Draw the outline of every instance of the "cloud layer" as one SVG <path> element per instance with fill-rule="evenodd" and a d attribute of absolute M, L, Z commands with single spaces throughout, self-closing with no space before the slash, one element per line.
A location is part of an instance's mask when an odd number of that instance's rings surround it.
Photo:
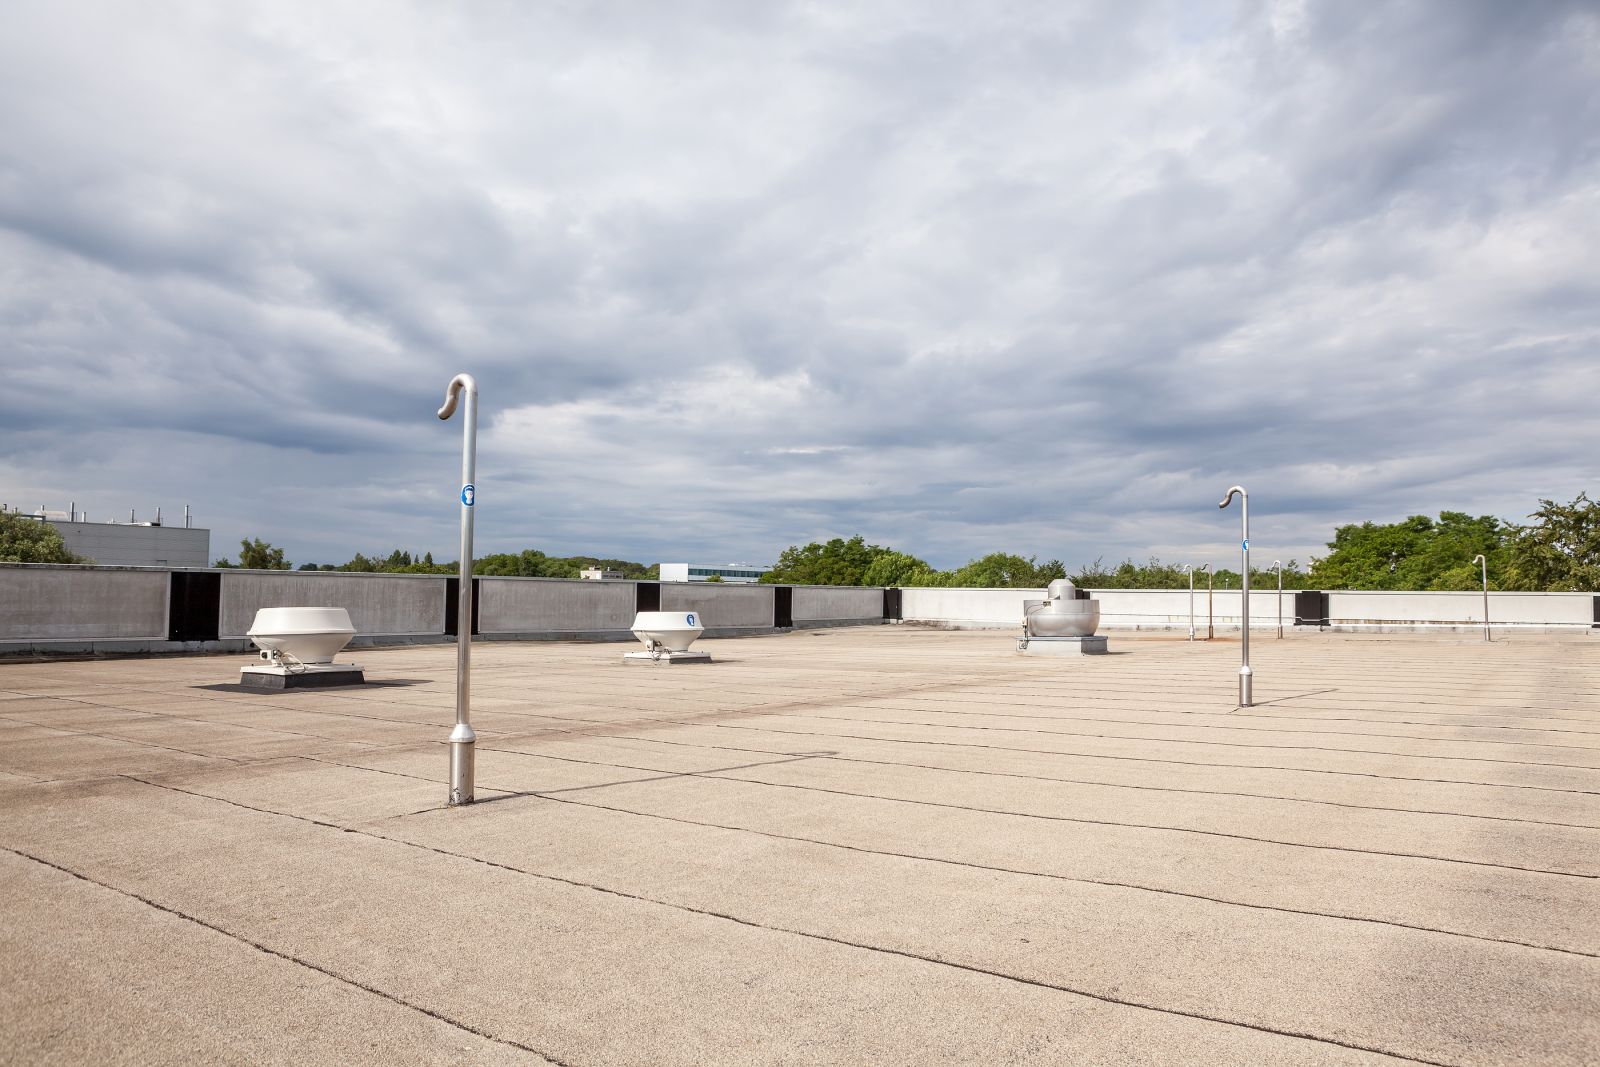
<path fill-rule="evenodd" d="M 527 547 L 644 559 L 768 560 L 789 543 L 858 532 L 948 566 L 997 548 L 1078 562 L 1129 555 L 1228 562 L 1238 519 L 1214 506 L 1234 481 L 1252 490 L 1253 548 L 1286 558 L 1318 551 L 1335 523 L 1449 508 L 1519 517 L 1541 496 L 1569 497 L 1600 482 L 1600 19 L 1588 5 L 1555 3 L 834 5 L 102 4 L 19 1 L 0 17 L 0 500 L 113 514 L 192 503 L 221 555 L 241 536 L 261 536 L 310 561 L 402 546 L 453 557 L 460 426 L 432 417 L 451 374 L 470 370 L 482 386 L 478 531 L 482 552 Z"/>

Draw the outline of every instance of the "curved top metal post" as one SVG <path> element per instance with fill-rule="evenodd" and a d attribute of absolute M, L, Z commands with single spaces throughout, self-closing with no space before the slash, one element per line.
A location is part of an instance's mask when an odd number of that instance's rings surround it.
<path fill-rule="evenodd" d="M 1182 571 L 1187 574 L 1189 583 L 1189 617 L 1188 640 L 1192 642 L 1195 638 L 1194 578 L 1194 570 L 1193 565 L 1185 563 Z"/>
<path fill-rule="evenodd" d="M 475 732 L 470 723 L 471 692 L 470 667 L 473 589 L 473 533 L 476 493 L 475 472 L 477 423 L 477 383 L 471 375 L 463 373 L 455 376 L 448 385 L 444 403 L 437 413 L 439 420 L 448 420 L 456 411 L 460 398 L 465 394 L 463 417 L 463 449 L 460 497 L 461 529 L 457 606 L 457 680 L 456 723 L 449 737 L 451 755 L 449 805 L 470 804 L 475 800 Z"/>
<path fill-rule="evenodd" d="M 1485 555 L 1480 553 L 1473 558 L 1472 562 L 1480 563 L 1482 570 L 1482 583 L 1484 630 L 1484 638 L 1487 642 L 1492 640 L 1489 623 L 1489 602 L 1487 584 L 1487 563 Z"/>
<path fill-rule="evenodd" d="M 1242 663 L 1239 674 L 1240 690 L 1240 707 L 1252 707 L 1252 672 L 1249 662 L 1249 607 L 1250 587 L 1248 493 L 1242 486 L 1236 485 L 1229 488 L 1225 497 L 1219 504 L 1219 509 L 1225 509 L 1236 495 L 1241 498 L 1241 542 L 1242 570 L 1241 647 Z"/>
<path fill-rule="evenodd" d="M 1277 637 L 1282 640 L 1283 634 L 1283 604 L 1282 600 L 1283 586 L 1283 565 L 1281 559 L 1275 559 L 1272 564 L 1277 574 L 1277 604 L 1278 614 Z"/>
<path fill-rule="evenodd" d="M 463 373 L 455 376 L 447 386 L 445 401 L 437 413 L 440 420 L 448 420 L 455 412 L 460 394 L 464 389 L 468 394 L 469 402 L 475 400 L 477 392 L 477 384 L 474 377 L 469 374 Z"/>

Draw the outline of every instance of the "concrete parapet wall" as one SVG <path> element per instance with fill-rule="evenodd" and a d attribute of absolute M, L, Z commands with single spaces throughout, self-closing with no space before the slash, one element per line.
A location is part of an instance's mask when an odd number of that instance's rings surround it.
<path fill-rule="evenodd" d="M 1038 599 L 1044 596 L 1043 590 L 1002 589 L 906 588 L 901 591 L 901 613 L 903 621 L 932 623 L 959 628 L 1021 628 L 1023 599 Z"/>
<path fill-rule="evenodd" d="M 1108 629 L 1187 629 L 1190 621 L 1190 596 L 1186 587 L 1182 590 L 1092 590 L 1091 595 L 1101 603 L 1101 625 Z M 1243 597 L 1240 590 L 1215 590 L 1209 599 L 1212 626 L 1219 629 L 1239 629 Z M 1252 589 L 1250 596 L 1251 631 L 1277 628 L 1279 621 L 1280 601 L 1275 586 L 1266 590 Z M 1195 629 L 1204 631 L 1208 620 L 1208 594 L 1202 585 L 1195 590 L 1193 602 Z M 1294 599 L 1292 590 L 1284 590 L 1281 600 L 1283 626 L 1290 627 L 1294 620 Z"/>
<path fill-rule="evenodd" d="M 322 606 L 346 608 L 359 635 L 370 637 L 378 635 L 411 636 L 444 634 L 446 577 L 438 576 L 313 572 L 223 571 L 219 628 L 221 639 L 245 637 L 257 610 L 268 607 L 289 606 Z"/>
<path fill-rule="evenodd" d="M 672 583 L 661 584 L 661 610 L 695 612 L 702 616 L 703 624 L 707 629 L 752 628 L 771 628 L 774 624 L 774 588 L 770 586 L 715 583 Z"/>
<path fill-rule="evenodd" d="M 806 586 L 798 586 L 793 589 L 792 617 L 795 622 L 836 622 L 882 620 L 884 595 L 881 588 Z"/>
<path fill-rule="evenodd" d="M 443 576 L 220 570 L 179 570 L 49 565 L 0 565 L 0 654 L 55 654 L 73 650 L 117 653 L 220 650 L 245 647 L 245 635 L 260 607 L 333 606 L 349 610 L 360 644 L 445 640 L 449 579 Z M 478 633 L 503 640 L 626 639 L 641 592 L 640 583 L 486 577 L 478 579 Z M 1353 632 L 1472 629 L 1482 625 L 1482 594 L 1469 592 L 1328 592 L 1328 627 Z M 891 596 L 905 622 L 957 628 L 1020 630 L 1024 600 L 1043 598 L 1043 589 L 906 588 Z M 778 590 L 772 586 L 704 583 L 660 583 L 656 588 L 661 610 L 697 612 L 711 636 L 728 636 L 773 630 Z M 1490 627 L 1579 631 L 1596 635 L 1596 598 L 1590 593 L 1490 593 Z M 1189 592 L 1182 590 L 1091 590 L 1101 607 L 1101 630 L 1185 630 L 1189 624 Z M 798 627 L 879 622 L 884 612 L 884 592 L 879 588 L 799 586 L 785 592 L 787 619 Z M 1239 630 L 1241 598 L 1238 590 L 1217 590 L 1210 603 L 1212 625 L 1218 634 Z M 1277 591 L 1271 587 L 1251 594 L 1251 626 L 1256 632 L 1274 629 L 1279 620 Z M 1206 633 L 1208 599 L 1202 586 L 1194 594 L 1195 631 Z M 1282 603 L 1284 626 L 1294 626 L 1294 594 L 1285 590 Z"/>
<path fill-rule="evenodd" d="M 167 640 L 170 573 L 159 571 L 23 565 L 0 567 L 0 643 L 125 640 Z"/>
<path fill-rule="evenodd" d="M 483 634 L 604 631 L 629 629 L 635 616 L 636 584 L 632 582 L 567 580 L 487 577 L 477 580 L 479 632 Z"/>
<path fill-rule="evenodd" d="M 1408 625 L 1479 626 L 1483 623 L 1483 596 L 1481 592 L 1329 592 L 1329 624 L 1348 627 Z M 1489 597 L 1489 620 L 1492 625 L 1549 627 L 1590 627 L 1594 622 L 1594 593 L 1573 593 L 1490 592 Z"/>
<path fill-rule="evenodd" d="M 1412 629 L 1482 625 L 1482 592 L 1430 592 L 1412 593 L 1358 591 L 1329 593 L 1329 624 L 1335 628 L 1377 628 Z M 903 621 L 959 628 L 1021 628 L 1024 600 L 1043 598 L 1043 589 L 990 589 L 908 588 L 901 591 Z M 1490 626 L 1549 628 L 1589 628 L 1594 622 L 1594 595 L 1587 593 L 1490 592 Z M 1188 629 L 1190 616 L 1188 589 L 1176 590 L 1090 590 L 1101 607 L 1101 629 Z M 1217 630 L 1239 630 L 1243 594 L 1238 590 L 1215 590 L 1209 604 L 1211 625 Z M 1275 587 L 1250 591 L 1251 631 L 1275 629 L 1279 623 L 1279 598 Z M 1208 596 L 1202 585 L 1193 594 L 1196 631 L 1205 632 L 1208 620 Z M 1281 600 L 1283 625 L 1288 629 L 1294 623 L 1294 590 L 1284 590 Z"/>

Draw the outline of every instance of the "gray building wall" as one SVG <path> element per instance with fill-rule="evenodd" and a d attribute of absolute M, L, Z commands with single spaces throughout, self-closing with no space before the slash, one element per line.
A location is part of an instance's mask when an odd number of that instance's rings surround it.
<path fill-rule="evenodd" d="M 209 529 L 131 524 L 75 522 L 63 520 L 50 520 L 50 524 L 60 532 L 68 550 L 104 566 L 164 566 L 178 568 L 203 568 L 209 566 Z"/>

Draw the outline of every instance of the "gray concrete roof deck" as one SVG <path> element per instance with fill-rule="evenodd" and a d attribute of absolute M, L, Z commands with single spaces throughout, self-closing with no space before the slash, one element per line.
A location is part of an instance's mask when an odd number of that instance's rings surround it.
<path fill-rule="evenodd" d="M 480 804 L 442 808 L 455 663 L 447 645 L 357 651 L 375 684 L 347 690 L 230 690 L 244 655 L 0 665 L 0 1049 L 0 1062 L 617 1063 L 1588 1063 L 1600 1036 L 1600 640 L 1523 634 L 1493 644 L 1452 636 L 1256 635 L 1257 708 L 1233 707 L 1238 644 L 1112 634 L 1115 656 L 1057 661 L 1018 658 L 1010 634 L 896 626 L 810 631 L 761 640 L 704 641 L 717 663 L 657 670 L 623 667 L 617 645 L 484 643 L 474 651 Z"/>

